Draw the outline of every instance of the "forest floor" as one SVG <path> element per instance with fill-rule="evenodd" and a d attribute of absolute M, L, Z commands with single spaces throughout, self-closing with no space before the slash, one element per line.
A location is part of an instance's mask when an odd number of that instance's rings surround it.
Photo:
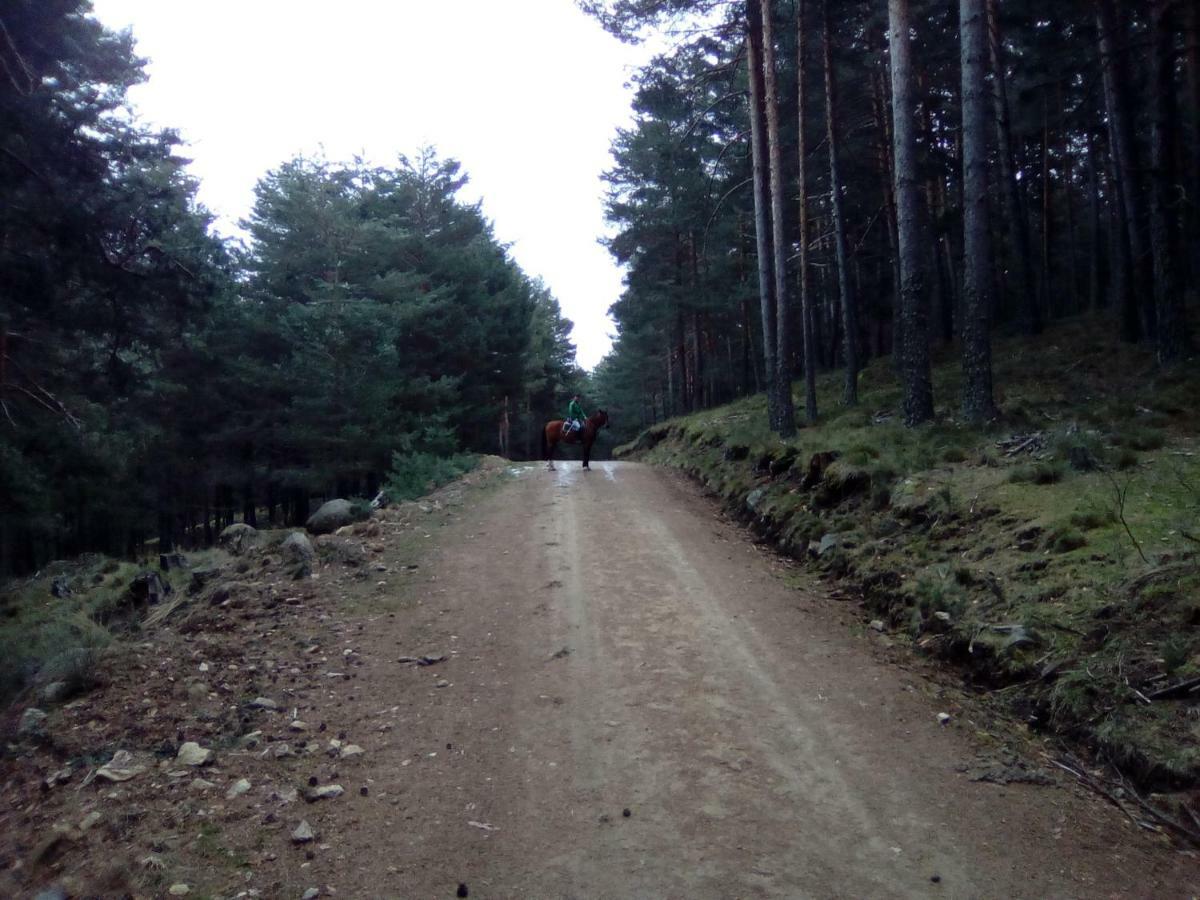
<path fill-rule="evenodd" d="M 49 711 L 40 742 L 11 743 L 0 764 L 0 895 L 23 896 L 57 885 L 55 896 L 622 898 L 627 897 L 1193 897 L 1200 891 L 1197 855 L 1137 825 L 1052 765 L 1053 747 L 1002 721 L 886 635 L 862 627 L 861 612 L 764 547 L 679 474 L 631 463 L 601 463 L 592 472 L 494 464 L 424 501 L 384 512 L 335 539 L 320 539 L 314 577 L 291 579 L 270 535 L 243 556 L 215 561 L 226 572 L 153 628 L 102 655 L 99 687 Z M 96 774 L 118 749 L 131 754 L 118 782 Z M 176 754 L 190 740 L 214 753 L 202 766 Z"/>

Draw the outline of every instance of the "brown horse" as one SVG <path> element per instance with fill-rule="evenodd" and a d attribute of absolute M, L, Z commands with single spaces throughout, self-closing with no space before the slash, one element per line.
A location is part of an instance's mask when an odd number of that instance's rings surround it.
<path fill-rule="evenodd" d="M 548 463 L 548 469 L 554 470 L 553 454 L 558 444 L 581 444 L 583 449 L 582 468 L 588 470 L 591 449 L 600 428 L 608 426 L 608 416 L 605 410 L 599 409 L 585 420 L 581 430 L 564 435 L 563 430 L 564 420 L 553 420 L 546 423 L 542 435 L 542 445 L 543 457 Z"/>

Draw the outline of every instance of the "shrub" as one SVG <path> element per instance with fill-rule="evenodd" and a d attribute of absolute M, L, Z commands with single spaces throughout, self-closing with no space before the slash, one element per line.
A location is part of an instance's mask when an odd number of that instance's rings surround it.
<path fill-rule="evenodd" d="M 476 468 L 478 464 L 478 457 L 471 454 L 458 454 L 443 456 L 422 452 L 403 453 L 393 453 L 392 466 L 384 491 L 393 502 L 418 498 Z"/>
<path fill-rule="evenodd" d="M 1070 516 L 1069 521 L 1071 525 L 1083 531 L 1088 531 L 1105 527 L 1116 522 L 1116 517 L 1114 511 L 1108 508 L 1093 507 L 1077 510 Z"/>
<path fill-rule="evenodd" d="M 1177 634 L 1167 639 L 1163 644 L 1161 650 L 1164 667 L 1168 675 L 1174 674 L 1178 670 L 1188 663 L 1191 655 L 1191 644 L 1185 635 Z"/>
<path fill-rule="evenodd" d="M 1079 549 L 1087 545 L 1087 539 L 1078 529 L 1070 525 L 1061 524 L 1051 529 L 1046 538 L 1046 544 L 1048 548 L 1057 553 L 1064 553 Z"/>
<path fill-rule="evenodd" d="M 1123 448 L 1118 453 L 1114 462 L 1115 465 L 1118 470 L 1125 471 L 1136 467 L 1139 460 L 1137 453 L 1127 448 Z"/>
<path fill-rule="evenodd" d="M 1117 446 L 1139 451 L 1146 451 L 1159 449 L 1164 446 L 1166 438 L 1165 434 L 1161 429 L 1145 426 L 1131 425 L 1122 429 L 1113 436 L 1114 442 Z"/>
<path fill-rule="evenodd" d="M 1040 485 L 1046 485 L 1056 483 L 1062 480 L 1066 473 L 1066 468 L 1063 463 L 1055 461 L 1039 461 L 1032 463 L 1025 464 L 1015 467 L 1009 477 L 1009 481 L 1015 483 L 1030 483 Z"/>

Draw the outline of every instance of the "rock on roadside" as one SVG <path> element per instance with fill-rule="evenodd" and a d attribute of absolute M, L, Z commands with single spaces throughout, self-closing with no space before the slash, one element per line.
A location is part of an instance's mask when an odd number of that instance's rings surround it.
<path fill-rule="evenodd" d="M 258 541 L 258 531 L 253 527 L 244 523 L 235 523 L 225 528 L 218 537 L 218 545 L 234 556 L 239 556 L 250 550 Z"/>
<path fill-rule="evenodd" d="M 336 499 L 325 502 L 306 522 L 306 530 L 315 535 L 330 534 L 340 528 L 369 517 L 369 512 L 344 499 Z"/>

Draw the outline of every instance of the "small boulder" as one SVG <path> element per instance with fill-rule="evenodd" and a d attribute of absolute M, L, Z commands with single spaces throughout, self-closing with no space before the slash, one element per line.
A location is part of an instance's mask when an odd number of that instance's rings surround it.
<path fill-rule="evenodd" d="M 109 762 L 97 770 L 96 776 L 111 782 L 122 782 L 130 780 L 145 771 L 146 767 L 138 763 L 130 752 L 122 749 L 117 751 Z"/>
<path fill-rule="evenodd" d="M 53 579 L 51 589 L 52 596 L 57 599 L 64 599 L 70 597 L 72 593 L 69 576 L 58 576 Z"/>
<path fill-rule="evenodd" d="M 344 792 L 342 785 L 332 784 L 313 787 L 305 792 L 305 799 L 309 802 L 315 802 L 325 799 L 333 799 L 341 796 Z"/>
<path fill-rule="evenodd" d="M 312 543 L 303 532 L 293 532 L 281 543 L 281 549 L 286 561 L 295 567 L 295 577 L 304 577 L 311 574 L 316 554 Z"/>
<path fill-rule="evenodd" d="M 212 750 L 201 747 L 197 742 L 186 742 L 179 747 L 176 759 L 176 764 L 193 767 L 201 766 L 211 761 L 212 757 Z"/>
<path fill-rule="evenodd" d="M 299 844 L 309 843 L 314 840 L 315 836 L 312 828 L 307 821 L 302 820 L 298 826 L 292 833 L 291 838 L 294 843 Z"/>
<path fill-rule="evenodd" d="M 249 792 L 251 788 L 251 782 L 247 779 L 241 778 L 229 787 L 226 793 L 226 799 L 233 799 Z"/>
<path fill-rule="evenodd" d="M 254 527 L 244 523 L 235 523 L 225 528 L 218 537 L 218 545 L 232 555 L 239 556 L 247 552 L 258 542 L 258 532 Z"/>
<path fill-rule="evenodd" d="M 336 499 L 325 502 L 306 522 L 306 529 L 314 535 L 329 534 L 342 527 L 369 517 L 370 513 L 369 507 L 365 509 L 362 504 L 356 504 L 344 499 Z"/>
<path fill-rule="evenodd" d="M 265 697 L 257 697 L 248 704 L 251 708 L 275 711 L 279 709 L 279 705 L 275 701 Z"/>
<path fill-rule="evenodd" d="M 18 729 L 18 736 L 24 738 L 40 738 L 45 736 L 45 722 L 48 715 L 43 711 L 34 707 L 25 709 L 20 719 Z"/>
<path fill-rule="evenodd" d="M 45 685 L 39 690 L 38 695 L 39 701 L 45 704 L 50 705 L 61 702 L 69 696 L 70 690 L 69 685 L 63 681 L 55 681 Z"/>

